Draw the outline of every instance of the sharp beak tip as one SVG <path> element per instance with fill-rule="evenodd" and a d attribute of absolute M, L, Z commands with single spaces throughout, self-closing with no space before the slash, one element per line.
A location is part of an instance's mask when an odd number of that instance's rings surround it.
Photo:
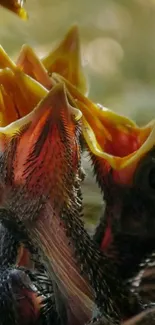
<path fill-rule="evenodd" d="M 66 44 L 66 45 L 68 49 L 70 44 L 71 46 L 73 42 L 74 44 L 79 43 L 79 29 L 77 24 L 74 24 L 68 31 L 65 37 L 63 42 L 61 43 Z"/>
<path fill-rule="evenodd" d="M 0 1 L 0 6 L 5 8 L 17 15 L 17 16 L 23 20 L 27 21 L 29 17 L 27 12 L 20 4 L 19 5 L 17 1 L 14 1 L 14 3 L 11 3 L 11 0 L 9 4 L 9 0 L 6 4 L 4 1 Z"/>
<path fill-rule="evenodd" d="M 39 114 L 44 114 L 40 112 L 47 112 L 47 110 L 51 110 L 51 113 L 52 121 L 59 121 L 63 117 L 64 121 L 66 119 L 70 119 L 70 116 L 73 116 L 74 120 L 77 121 L 81 118 L 82 114 L 79 110 L 70 104 L 67 93 L 66 88 L 64 83 L 57 83 L 48 94 L 40 103 L 38 106 L 38 110 Z M 36 110 L 36 114 L 38 114 L 37 112 Z"/>
<path fill-rule="evenodd" d="M 11 11 L 18 15 L 18 17 L 22 19 L 23 21 L 27 21 L 29 18 L 29 16 L 26 10 L 22 7 L 18 8 L 18 10 L 13 10 Z"/>

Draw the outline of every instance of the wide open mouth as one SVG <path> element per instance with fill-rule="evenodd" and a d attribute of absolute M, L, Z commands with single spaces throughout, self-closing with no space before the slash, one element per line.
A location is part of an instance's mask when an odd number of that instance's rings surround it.
<path fill-rule="evenodd" d="M 34 110 L 24 117 L 12 123 L 5 127 L 1 127 L 0 130 L 1 137 L 0 138 L 1 150 L 10 151 L 10 152 L 6 166 L 8 183 L 13 182 L 14 186 L 25 186 L 24 190 L 28 190 L 30 194 L 34 197 L 40 193 L 43 196 L 48 196 L 53 194 L 53 198 L 55 198 L 56 192 L 59 197 L 67 195 L 69 183 L 76 180 L 76 172 L 79 168 L 80 150 L 77 137 L 78 137 L 78 130 L 77 125 L 78 121 L 81 117 L 81 112 L 76 108 L 71 105 L 68 101 L 64 85 L 60 84 L 54 87 L 48 94 L 38 105 Z M 12 168 L 14 169 L 13 178 L 9 180 L 10 170 Z M 11 149 L 11 145 L 14 146 L 14 141 L 16 142 L 16 146 Z M 48 175 L 49 172 L 49 178 L 42 176 L 44 175 Z M 66 178 L 66 185 L 64 182 Z"/>
<path fill-rule="evenodd" d="M 16 64 L 9 57 L 2 47 L 0 47 L 0 71 L 0 126 L 5 126 L 24 116 L 33 110 L 34 108 L 40 101 L 56 83 L 50 75 L 53 71 L 58 72 L 65 76 L 69 80 L 84 93 L 86 89 L 86 83 L 81 63 L 80 47 L 79 32 L 77 26 L 73 26 L 68 32 L 61 43 L 57 47 L 57 48 L 44 58 L 40 60 L 32 48 L 27 45 L 23 45 L 19 54 Z"/>
<path fill-rule="evenodd" d="M 69 92 L 74 99 L 77 105 L 83 114 L 82 121 L 82 130 L 84 138 L 91 153 L 98 157 L 102 158 L 109 163 L 110 166 L 115 170 L 120 170 L 138 162 L 142 156 L 152 149 L 155 143 L 155 122 L 154 120 L 144 127 L 138 127 L 133 121 L 126 117 L 118 114 L 110 110 L 92 102 L 81 94 L 75 87 L 61 76 L 53 72 L 52 77 L 58 82 L 64 82 Z"/>
<path fill-rule="evenodd" d="M 28 46 L 24 46 L 21 51 L 18 59 L 16 65 L 9 58 L 2 48 L 0 48 L 0 66 L 4 68 L 8 66 L 11 70 L 6 69 L 2 70 L 0 74 L 1 89 L 0 90 L 1 126 L 5 126 L 30 112 L 36 105 L 47 93 L 46 89 L 27 76 L 22 75 L 21 69 L 48 89 L 52 88 L 57 83 L 65 83 L 68 91 L 83 115 L 82 120 L 82 127 L 83 135 L 90 151 L 95 155 L 106 160 L 113 169 L 120 170 L 125 168 L 130 165 L 135 163 L 153 147 L 154 143 L 154 121 L 144 127 L 140 128 L 131 120 L 99 105 L 93 103 L 83 95 L 86 83 L 84 81 L 84 75 L 81 67 L 80 52 L 79 35 L 77 26 L 73 26 L 68 32 L 64 39 L 54 51 L 41 60 L 37 57 L 33 50 Z M 47 72 L 52 73 L 52 78 L 49 77 Z M 30 102 L 26 99 L 31 97 Z M 56 73 L 61 73 L 62 77 Z M 23 86 L 27 87 L 24 90 Z"/>
<path fill-rule="evenodd" d="M 73 86 L 66 80 L 60 76 L 53 74 L 53 84 L 52 88 L 57 84 L 66 84 L 67 90 L 67 95 L 75 107 L 76 106 L 80 108 L 82 115 L 82 132 L 85 140 L 91 153 L 105 162 L 105 161 L 117 172 L 116 179 L 121 177 L 122 180 L 123 178 L 122 174 L 129 174 L 129 178 L 131 178 L 137 165 L 140 160 L 154 145 L 155 130 L 154 129 L 154 120 L 145 127 L 140 128 L 131 120 L 93 103 L 89 99 L 85 97 Z M 5 126 L 26 115 L 33 110 L 40 100 L 48 94 L 48 90 L 32 78 L 22 72 L 19 69 L 13 68 L 13 71 L 9 69 L 4 69 L 0 71 L 0 80 L 1 84 L 0 89 L 0 120 L 1 126 Z M 120 170 L 121 175 L 118 175 Z"/>
<path fill-rule="evenodd" d="M 85 120 L 84 127 L 84 131 L 83 131 L 85 139 L 89 147 L 91 152 L 97 156 L 106 160 L 113 169 L 118 171 L 126 168 L 133 164 L 135 168 L 139 160 L 147 153 L 152 149 L 155 143 L 155 121 L 152 121 L 150 124 L 143 128 L 133 127 L 128 128 L 127 132 L 120 132 L 120 140 L 112 136 L 111 140 L 105 139 L 105 144 L 102 148 L 95 135 L 95 133 Z M 119 153 L 122 149 L 121 145 L 124 145 L 121 141 L 123 142 L 126 136 L 125 143 L 125 147 L 126 155 L 120 154 Z M 131 145 L 132 137 L 134 137 L 134 142 L 132 148 Z M 116 152 L 113 154 L 111 149 L 117 149 L 117 145 L 119 150 L 113 150 Z M 128 149 L 129 155 L 127 152 Z M 129 147 L 126 146 L 129 145 Z"/>
<path fill-rule="evenodd" d="M 38 103 L 48 92 L 43 86 L 29 76 L 18 70 L 13 71 L 7 68 L 0 71 L 0 127 L 4 127 L 13 122 L 25 116 L 33 110 Z"/>

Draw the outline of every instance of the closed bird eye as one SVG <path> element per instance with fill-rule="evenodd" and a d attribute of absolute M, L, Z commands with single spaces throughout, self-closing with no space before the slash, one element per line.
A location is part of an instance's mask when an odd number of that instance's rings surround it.
<path fill-rule="evenodd" d="M 145 191 L 155 191 L 155 151 L 154 151 L 150 153 L 145 157 L 143 159 L 139 164 L 137 167 L 134 177 L 133 184 L 140 189 L 144 190 Z"/>
<path fill-rule="evenodd" d="M 149 175 L 149 181 L 148 179 L 151 188 L 154 189 L 155 189 L 155 166 L 150 170 Z"/>

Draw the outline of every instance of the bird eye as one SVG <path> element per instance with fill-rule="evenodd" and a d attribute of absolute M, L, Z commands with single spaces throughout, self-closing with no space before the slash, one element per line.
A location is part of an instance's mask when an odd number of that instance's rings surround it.
<path fill-rule="evenodd" d="M 154 189 L 155 189 L 155 167 L 154 167 L 150 170 L 149 175 L 149 181 L 148 179 L 151 188 Z"/>
<path fill-rule="evenodd" d="M 149 155 L 142 160 L 137 167 L 134 177 L 134 185 L 139 188 L 143 190 L 150 191 L 148 190 L 154 191 L 155 189 L 155 157 Z"/>

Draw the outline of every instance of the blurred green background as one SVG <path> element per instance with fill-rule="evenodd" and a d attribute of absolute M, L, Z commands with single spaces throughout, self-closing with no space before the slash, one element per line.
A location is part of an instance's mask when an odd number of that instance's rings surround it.
<path fill-rule="evenodd" d="M 81 38 L 83 62 L 85 72 L 88 78 L 90 91 L 89 96 L 94 100 L 101 103 L 105 106 L 131 117 L 140 124 L 143 124 L 155 117 L 155 11 L 155 0 L 78 0 L 27 0 L 25 7 L 28 11 L 29 15 L 29 22 L 24 22 L 14 15 L 0 7 L 0 43 L 9 54 L 15 58 L 23 43 L 27 43 L 35 49 L 41 57 L 54 47 L 56 43 L 60 41 L 70 26 L 75 23 L 79 24 Z M 84 186 L 86 211 L 89 216 L 96 215 L 96 211 L 100 210 L 101 204 L 101 199 L 90 175 L 90 169 L 86 158 L 85 166 L 88 171 Z"/>

